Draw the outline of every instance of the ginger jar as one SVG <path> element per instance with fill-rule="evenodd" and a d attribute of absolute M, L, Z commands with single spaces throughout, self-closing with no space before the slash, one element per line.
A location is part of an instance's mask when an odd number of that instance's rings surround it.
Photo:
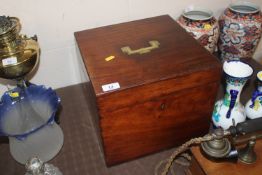
<path fill-rule="evenodd" d="M 255 51 L 261 37 L 262 29 L 262 18 L 260 8 L 255 4 L 248 2 L 237 2 L 230 5 L 219 18 L 220 33 L 219 44 L 219 49 L 221 53 L 221 60 L 234 60 L 242 58 L 251 58 Z"/>
<path fill-rule="evenodd" d="M 204 47 L 210 52 L 212 53 L 215 51 L 218 40 L 219 34 L 219 26 L 217 21 L 213 15 L 212 11 L 204 9 L 198 8 L 189 8 L 184 10 L 183 14 L 178 18 L 177 22 L 188 32 Z"/>

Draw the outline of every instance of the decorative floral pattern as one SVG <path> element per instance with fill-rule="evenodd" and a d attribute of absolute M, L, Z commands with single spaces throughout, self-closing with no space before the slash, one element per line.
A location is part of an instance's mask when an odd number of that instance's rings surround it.
<path fill-rule="evenodd" d="M 218 40 L 219 34 L 219 26 L 217 20 L 213 17 L 207 20 L 194 20 L 187 18 L 184 16 L 180 16 L 178 20 L 177 21 L 186 31 L 190 33 L 190 35 L 194 37 L 197 41 L 209 51 L 212 53 L 215 51 Z"/>
<path fill-rule="evenodd" d="M 198 39 L 199 43 L 203 46 L 205 46 L 209 44 L 209 35 L 205 34 L 203 35 Z"/>
<path fill-rule="evenodd" d="M 261 101 L 257 100 L 255 100 L 255 103 L 253 108 L 255 111 L 259 111 L 257 110 L 259 109 L 261 105 Z"/>
<path fill-rule="evenodd" d="M 225 25 L 223 29 L 223 32 L 222 32 L 224 36 L 223 35 L 224 39 L 224 40 L 226 43 L 231 42 L 233 44 L 239 44 L 241 42 L 241 38 L 246 35 L 245 34 L 245 33 L 244 29 L 241 29 L 240 25 L 235 23 L 230 23 L 229 26 Z"/>
<path fill-rule="evenodd" d="M 243 86 L 249 78 L 249 77 L 242 78 L 238 78 L 229 76 L 226 76 L 226 83 L 230 84 L 234 86 Z"/>
<path fill-rule="evenodd" d="M 217 103 L 214 107 L 214 112 L 213 110 L 212 118 L 217 122 L 219 122 L 220 118 L 220 114 L 218 113 L 219 109 L 218 111 L 218 105 Z"/>
<path fill-rule="evenodd" d="M 261 37 L 262 29 L 262 17 L 261 12 L 251 13 L 242 13 L 233 11 L 228 8 L 222 15 L 219 20 L 220 31 L 219 46 L 219 50 L 221 51 L 221 55 L 222 59 L 227 60 L 231 60 L 243 58 L 248 58 L 252 57 L 255 50 Z"/>
<path fill-rule="evenodd" d="M 254 46 L 253 42 L 245 42 L 247 43 L 243 43 L 241 48 L 245 51 L 247 52 L 252 50 L 253 48 L 254 50 L 255 44 Z"/>
<path fill-rule="evenodd" d="M 257 86 L 255 90 L 255 92 L 254 90 L 251 97 L 248 101 L 245 106 L 245 110 L 246 114 L 249 119 L 253 119 L 262 117 L 262 83 L 261 79 L 262 71 L 259 71 L 257 74 Z"/>
<path fill-rule="evenodd" d="M 230 104 L 230 96 L 228 92 L 226 92 L 224 96 L 223 103 L 223 105 L 227 106 L 228 108 Z"/>
<path fill-rule="evenodd" d="M 233 11 L 228 8 L 228 9 L 225 10 L 224 14 L 232 19 L 239 21 L 244 21 L 242 20 L 250 21 L 261 22 L 261 15 L 260 13 L 262 12 L 254 13 L 241 13 Z"/>
<path fill-rule="evenodd" d="M 213 17 L 208 20 L 194 20 L 184 17 L 186 16 L 181 16 L 178 21 L 179 22 L 188 27 L 203 29 L 207 28 L 207 25 L 213 26 L 214 25 L 217 23 L 217 20 Z"/>
<path fill-rule="evenodd" d="M 248 26 L 244 28 L 245 32 L 245 36 L 247 37 L 256 36 L 260 34 L 260 32 L 259 28 L 255 27 L 257 26 L 253 26 L 251 27 Z"/>
<path fill-rule="evenodd" d="M 226 45 L 224 46 L 223 47 L 223 48 L 225 51 L 234 55 L 234 54 L 238 54 L 241 52 L 233 45 L 230 46 Z"/>

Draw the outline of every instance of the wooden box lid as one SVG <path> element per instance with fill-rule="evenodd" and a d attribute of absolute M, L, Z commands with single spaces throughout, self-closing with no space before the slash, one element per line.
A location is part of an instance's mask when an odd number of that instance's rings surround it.
<path fill-rule="evenodd" d="M 112 91 L 104 92 L 101 86 L 118 82 L 121 87 L 114 91 L 122 90 L 134 87 L 159 81 L 186 75 L 191 74 L 200 70 L 209 70 L 220 67 L 219 61 L 201 46 L 182 28 L 168 15 L 167 15 L 118 24 L 76 32 L 75 36 L 90 79 L 97 97 Z M 159 41 L 159 48 L 153 49 L 150 53 L 128 55 L 121 50 L 122 47 L 128 46 L 133 50 L 150 47 L 149 41 Z M 107 61 L 105 59 L 114 55 L 114 59 Z M 219 77 L 214 77 L 214 81 L 219 79 Z"/>

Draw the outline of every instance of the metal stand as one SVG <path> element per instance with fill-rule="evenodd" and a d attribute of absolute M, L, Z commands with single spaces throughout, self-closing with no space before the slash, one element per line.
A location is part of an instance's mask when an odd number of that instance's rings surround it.
<path fill-rule="evenodd" d="M 256 162 L 256 158 L 257 158 L 256 154 L 254 150 L 255 145 L 256 141 L 254 138 L 250 140 L 249 141 L 245 148 L 244 148 L 239 151 L 239 155 L 238 159 L 242 162 L 246 164 L 251 164 Z"/>
<path fill-rule="evenodd" d="M 225 134 L 223 130 L 224 129 L 219 128 L 219 129 L 214 130 L 215 138 L 212 140 L 204 142 L 201 143 L 201 147 L 202 149 L 208 156 L 217 158 L 221 158 L 225 157 L 230 153 L 231 149 L 231 145 L 228 139 L 223 137 L 225 136 Z"/>

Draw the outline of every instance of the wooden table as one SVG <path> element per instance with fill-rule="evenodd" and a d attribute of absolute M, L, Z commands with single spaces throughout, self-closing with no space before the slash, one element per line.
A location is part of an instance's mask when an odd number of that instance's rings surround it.
<path fill-rule="evenodd" d="M 200 148 L 199 146 L 191 147 L 191 151 L 194 157 L 192 163 L 191 168 L 191 172 L 195 175 L 261 175 L 262 173 L 262 140 L 258 140 L 255 146 L 255 151 L 257 154 L 257 159 L 256 163 L 250 165 L 244 164 L 239 161 L 235 162 L 223 161 L 215 162 L 210 160 L 201 153 Z M 247 83 L 242 92 L 241 96 L 241 100 L 242 104 L 245 104 L 248 99 L 251 98 L 251 95 L 254 90 L 256 83 L 256 75 L 259 70 L 262 70 L 262 66 L 255 61 L 253 60 L 249 60 L 248 63 L 254 68 L 254 72 L 250 82 Z M 221 86 L 218 96 L 218 99 L 222 97 L 223 95 L 223 87 Z"/>
<path fill-rule="evenodd" d="M 90 87 L 90 83 L 85 83 L 56 90 L 62 101 L 62 109 L 60 115 L 60 126 L 62 127 L 64 134 L 64 144 L 62 149 L 58 155 L 50 162 L 60 168 L 64 175 L 153 175 L 155 168 L 161 160 L 167 159 L 175 149 L 172 149 L 141 158 L 112 167 L 107 167 L 105 164 L 102 151 L 99 146 L 96 132 L 91 120 L 91 114 L 89 100 L 89 92 L 87 87 Z M 257 164 L 251 165 L 241 165 L 242 169 L 238 171 L 231 171 L 232 173 L 226 174 L 220 171 L 224 169 L 226 165 L 230 171 L 232 166 L 238 169 L 236 165 L 232 165 L 228 163 L 222 164 L 217 164 L 202 158 L 197 149 L 193 152 L 197 160 L 194 160 L 192 173 L 195 174 L 202 171 L 201 175 L 205 175 L 202 169 L 203 168 L 208 168 L 204 171 L 208 172 L 207 169 L 211 172 L 211 170 L 216 171 L 221 175 L 234 175 L 238 172 L 243 174 L 241 175 L 255 174 L 253 166 L 257 166 Z M 0 175 L 24 175 L 25 171 L 24 167 L 16 162 L 10 155 L 8 140 L 0 137 Z M 254 83 L 255 75 L 253 75 L 252 80 L 243 90 L 242 100 L 245 101 L 250 98 L 251 94 L 254 89 Z M 183 170 L 180 166 L 176 166 L 176 175 L 184 175 Z M 257 70 L 261 69 L 261 66 L 251 59 L 252 66 Z M 223 95 L 221 88 L 219 96 Z M 262 148 L 262 146 L 258 145 L 255 148 Z M 247 173 L 243 169 L 249 170 Z M 207 174 L 210 175 L 216 175 L 214 174 Z"/>
<path fill-rule="evenodd" d="M 111 167 L 107 167 L 104 161 L 103 154 L 98 142 L 98 136 L 91 119 L 92 112 L 90 107 L 89 88 L 92 85 L 89 83 L 82 84 L 79 84 L 55 90 L 61 98 L 62 109 L 59 115 L 60 119 L 60 125 L 64 134 L 64 144 L 60 152 L 55 158 L 48 162 L 53 164 L 59 168 L 62 171 L 63 175 L 150 175 L 154 174 L 155 168 L 161 160 L 168 158 L 174 150 L 174 148 L 131 161 Z M 8 140 L 4 137 L 0 137 L 0 175 L 25 175 L 25 168 L 14 160 L 10 154 Z M 176 175 L 183 175 L 181 167 L 177 168 Z"/>

